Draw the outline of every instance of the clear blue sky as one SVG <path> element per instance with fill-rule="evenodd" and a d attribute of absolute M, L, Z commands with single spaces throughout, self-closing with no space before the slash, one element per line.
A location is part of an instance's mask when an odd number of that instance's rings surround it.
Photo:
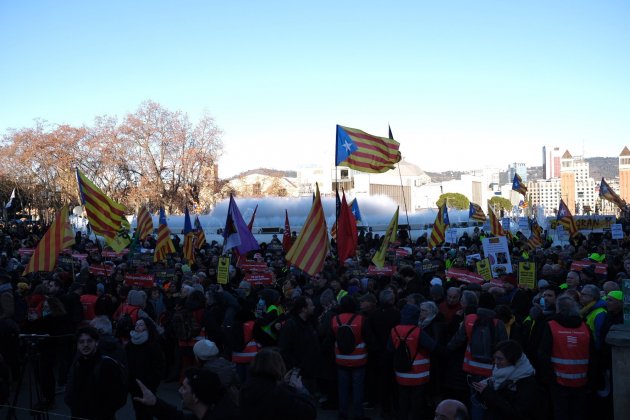
<path fill-rule="evenodd" d="M 54 123 L 89 124 L 99 115 L 125 116 L 147 98 L 173 110 L 183 110 L 195 121 L 204 110 L 210 113 L 224 131 L 225 156 L 221 159 L 221 177 L 260 166 L 287 169 L 310 163 L 334 163 L 335 123 L 386 136 L 388 121 L 406 159 L 427 170 L 468 169 L 490 165 L 502 168 L 516 160 L 539 166 L 542 144 L 556 145 L 578 156 L 617 156 L 630 139 L 630 3 L 626 1 L 338 1 L 114 1 L 4 1 L 0 6 L 0 135 L 10 128 L 32 127 L 35 117 Z"/>

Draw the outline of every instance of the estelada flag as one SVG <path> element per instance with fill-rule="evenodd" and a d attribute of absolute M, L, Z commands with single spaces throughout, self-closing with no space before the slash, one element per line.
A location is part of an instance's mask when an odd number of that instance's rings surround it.
<path fill-rule="evenodd" d="M 477 204 L 471 202 L 469 206 L 469 218 L 475 220 L 483 222 L 485 222 L 486 218 L 486 216 L 483 211 L 481 207 Z"/>
<path fill-rule="evenodd" d="M 516 191 L 525 196 L 527 192 L 527 188 L 525 184 L 523 182 L 520 176 L 516 173 L 513 179 L 513 181 L 512 190 Z"/>
<path fill-rule="evenodd" d="M 608 201 L 616 205 L 622 210 L 626 205 L 625 201 L 613 190 L 605 180 L 605 178 L 602 178 L 600 185 L 599 193 L 599 197 Z"/>
<path fill-rule="evenodd" d="M 401 155 L 399 149 L 400 144 L 395 140 L 383 137 L 374 136 L 357 129 L 345 127 L 337 125 L 336 132 L 336 165 L 349 167 L 358 171 L 373 173 L 382 173 L 394 168 L 394 165 L 401 160 Z"/>
<path fill-rule="evenodd" d="M 562 199 L 561 198 L 557 215 L 557 222 L 563 226 L 569 233 L 570 237 L 577 235 L 578 231 L 575 221 L 570 211 Z"/>

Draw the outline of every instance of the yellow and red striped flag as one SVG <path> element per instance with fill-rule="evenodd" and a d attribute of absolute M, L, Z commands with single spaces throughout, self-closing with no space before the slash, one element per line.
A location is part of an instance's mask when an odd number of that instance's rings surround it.
<path fill-rule="evenodd" d="M 69 222 L 68 216 L 69 212 L 68 206 L 64 206 L 57 215 L 53 223 L 39 242 L 29 262 L 24 271 L 23 275 L 40 271 L 49 272 L 54 270 L 58 256 L 61 250 L 70 247 L 75 244 L 75 239 L 74 232 Z"/>
<path fill-rule="evenodd" d="M 450 225 L 446 203 L 446 200 L 443 205 L 439 207 L 430 237 L 429 236 L 428 247 L 429 249 L 433 249 L 443 243 L 445 239 L 446 228 Z"/>
<path fill-rule="evenodd" d="M 507 236 L 505 232 L 502 227 L 501 222 L 496 216 L 496 215 L 490 206 L 489 204 L 488 207 L 488 212 L 491 231 L 491 233 L 495 236 Z"/>
<path fill-rule="evenodd" d="M 142 241 L 146 239 L 146 237 L 152 234 L 154 229 L 152 218 L 145 206 L 141 206 L 138 212 L 137 220 L 136 235 L 138 239 Z"/>
<path fill-rule="evenodd" d="M 206 240 L 205 233 L 201 224 L 198 215 L 197 217 L 196 215 L 194 224 L 195 230 L 196 239 L 195 240 L 195 249 L 199 250 L 200 249 L 206 244 Z"/>
<path fill-rule="evenodd" d="M 154 262 L 165 261 L 168 255 L 168 254 L 175 253 L 176 251 L 173 243 L 171 238 L 171 234 L 170 230 L 167 225 L 165 213 L 163 208 L 160 208 L 160 214 L 158 230 L 158 236 L 154 256 Z"/>
<path fill-rule="evenodd" d="M 77 168 L 77 179 L 81 201 L 85 208 L 90 225 L 95 234 L 103 236 L 106 240 L 111 241 L 115 240 L 123 224 L 124 216 L 126 209 L 124 205 L 118 203 L 106 195 Z"/>
<path fill-rule="evenodd" d="M 328 232 L 319 190 L 317 183 L 316 185 L 316 195 L 311 208 L 304 225 L 299 235 L 286 256 L 286 260 L 294 266 L 298 268 L 312 276 L 318 273 L 322 270 L 329 248 Z"/>
<path fill-rule="evenodd" d="M 543 230 L 535 219 L 533 219 L 530 225 L 531 235 L 526 244 L 533 250 L 543 245 L 543 240 L 542 236 Z"/>

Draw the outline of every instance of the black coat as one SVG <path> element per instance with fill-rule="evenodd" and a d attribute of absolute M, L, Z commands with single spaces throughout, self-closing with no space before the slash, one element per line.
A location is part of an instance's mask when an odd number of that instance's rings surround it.
<path fill-rule="evenodd" d="M 489 384 L 480 396 L 495 420 L 535 420 L 543 418 L 546 411 L 544 404 L 545 399 L 541 397 L 541 393 L 537 382 L 534 375 L 516 381 L 513 385 L 495 391 Z"/>
<path fill-rule="evenodd" d="M 112 419 L 117 409 L 112 398 L 112 390 L 123 388 L 126 384 L 120 374 L 120 370 L 115 361 L 109 358 L 103 357 L 98 351 L 88 359 L 81 356 L 76 358 L 70 370 L 66 391 L 65 400 L 66 405 L 70 408 L 73 417 L 77 417 L 96 420 Z"/>
<path fill-rule="evenodd" d="M 308 420 L 317 418 L 317 410 L 313 401 L 308 397 L 293 390 L 283 383 L 277 383 L 273 379 L 262 377 L 250 377 L 240 392 L 240 403 L 241 419 L 254 420 Z"/>
<path fill-rule="evenodd" d="M 129 342 L 126 347 L 127 363 L 129 375 L 129 382 L 132 395 L 140 396 L 142 394 L 135 380 L 139 378 L 150 390 L 155 391 L 164 375 L 165 369 L 165 358 L 161 347 L 157 341 L 149 341 L 138 345 Z"/>
<path fill-rule="evenodd" d="M 291 315 L 285 323 L 280 331 L 278 345 L 288 370 L 295 367 L 300 368 L 302 376 L 309 378 L 315 378 L 322 367 L 323 362 L 321 349 L 317 331 L 311 322 L 302 320 L 299 316 Z"/>

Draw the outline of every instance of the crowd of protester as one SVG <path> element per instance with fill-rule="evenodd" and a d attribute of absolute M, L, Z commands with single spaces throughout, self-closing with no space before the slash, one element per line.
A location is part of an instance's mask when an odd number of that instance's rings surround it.
<path fill-rule="evenodd" d="M 381 241 L 371 231 L 359 233 L 357 257 L 340 262 L 335 259 L 334 244 L 321 272 L 310 276 L 287 265 L 278 237 L 246 257 L 267 265 L 275 280 L 269 285 L 253 285 L 233 258 L 226 284 L 217 283 L 221 245 L 214 241 L 197 248 L 194 262 L 183 261 L 180 244 L 166 262 L 138 264 L 133 252 L 110 259 L 103 258 L 101 246 L 79 232 L 72 250 L 89 256 L 75 266 L 60 264 L 55 272 L 20 277 L 28 257 L 17 250 L 34 246 L 44 230 L 36 226 L 27 230 L 6 226 L 0 252 L 0 400 L 10 405 L 26 358 L 35 353 L 41 399 L 33 409 L 55 411 L 55 395 L 62 393 L 73 417 L 110 420 L 130 396 L 137 419 L 180 418 L 183 414 L 159 397 L 161 384 L 177 381 L 187 417 L 201 419 L 313 419 L 322 410 L 337 410 L 339 418 L 367 419 L 366 412 L 384 419 L 555 419 L 612 418 L 611 349 L 605 338 L 612 325 L 623 323 L 622 281 L 630 271 L 630 242 L 611 240 L 609 234 L 580 235 L 573 243 L 555 247 L 550 239 L 536 250 L 527 249 L 523 235 L 514 235 L 509 246 L 514 268 L 524 259 L 536 263 L 537 280 L 535 289 L 519 286 L 515 272 L 481 284 L 448 279 L 447 268 L 476 269 L 466 256 L 483 253 L 481 239 L 488 235 L 479 229 L 437 249 L 428 250 L 425 235 L 412 241 L 408 232 L 400 231 L 398 245 L 411 248 L 410 255 L 389 254 L 388 263 L 397 267 L 393 275 L 369 275 L 367 268 Z M 169 280 L 145 288 L 125 284 L 125 274 L 172 270 Z M 92 274 L 90 266 L 104 264 L 112 270 L 110 275 Z M 581 260 L 593 263 L 574 272 L 572 262 Z M 150 237 L 141 245 L 144 251 L 155 247 L 155 240 Z M 595 262 L 607 269 L 595 271 Z"/>

